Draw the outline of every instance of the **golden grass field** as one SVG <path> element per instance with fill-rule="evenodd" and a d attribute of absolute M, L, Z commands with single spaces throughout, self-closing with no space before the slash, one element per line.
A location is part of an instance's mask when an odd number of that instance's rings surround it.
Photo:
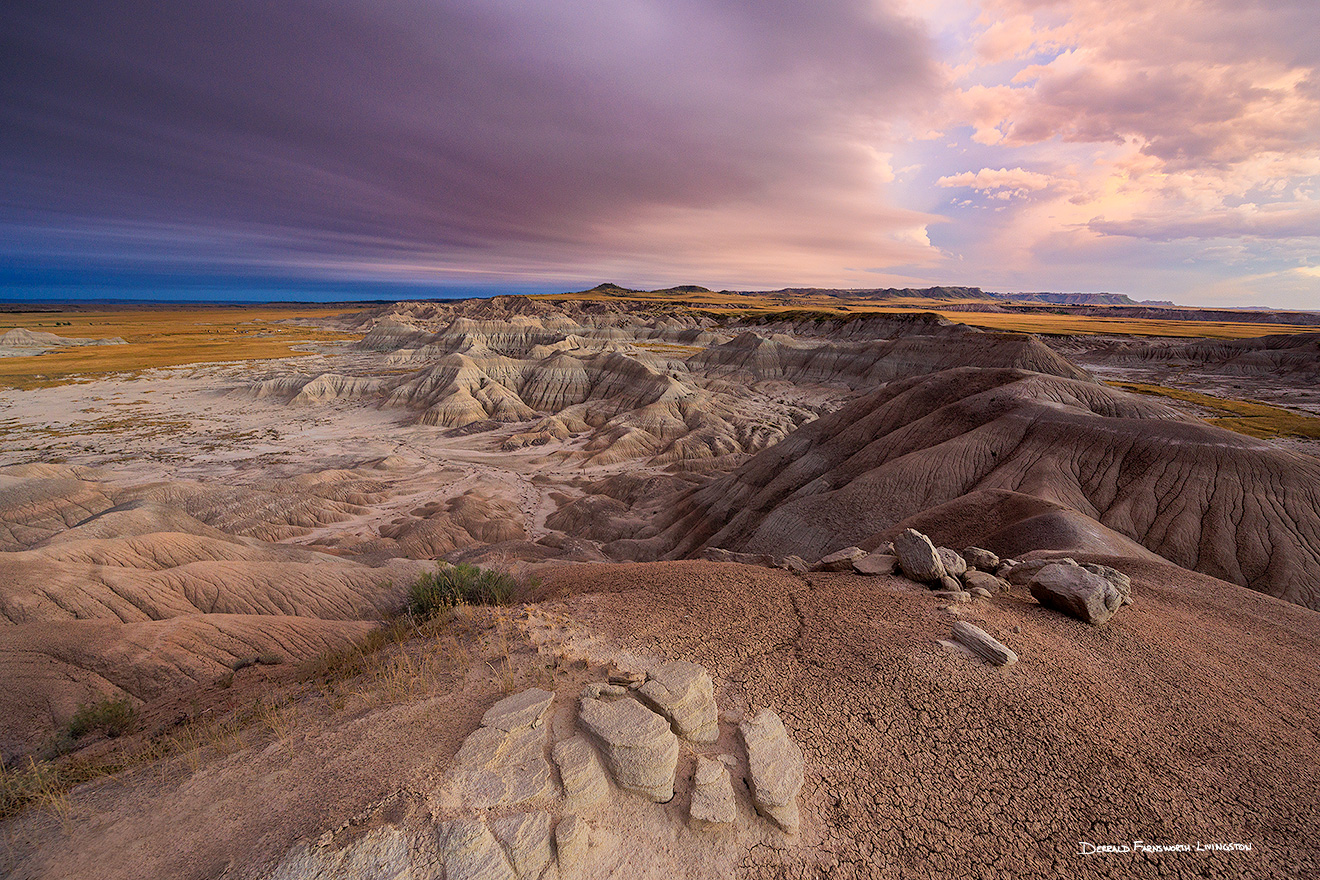
<path fill-rule="evenodd" d="M 1299 438 L 1320 440 L 1320 418 L 1299 413 L 1284 408 L 1257 402 L 1217 397 L 1193 391 L 1145 383 L 1114 381 L 1106 383 L 1126 391 L 1162 397 L 1196 406 L 1215 414 L 1203 417 L 1206 422 L 1243 434 L 1263 439 L 1278 438 Z"/>
<path fill-rule="evenodd" d="M 718 315 L 767 316 L 783 311 L 807 311 L 842 316 L 885 313 L 933 312 L 953 321 L 989 330 L 1065 335 L 1088 334 L 1180 337 L 1247 338 L 1280 333 L 1315 331 L 1317 327 L 1304 325 L 1209 321 L 1115 318 L 1074 314 L 982 312 L 948 309 L 951 301 L 961 305 L 995 305 L 993 300 L 957 300 L 905 297 L 900 301 L 851 300 L 825 294 L 771 296 L 716 292 L 677 292 L 668 290 L 620 294 L 591 291 L 568 294 L 536 295 L 537 299 L 607 302 L 630 301 L 644 303 L 683 305 L 690 309 Z"/>
<path fill-rule="evenodd" d="M 0 314 L 0 334 L 14 327 L 53 333 L 67 338 L 124 338 L 126 345 L 75 347 L 33 356 L 0 358 L 0 387 L 29 388 L 54 385 L 112 374 L 199 363 L 226 362 L 285 357 L 295 353 L 293 347 L 307 342 L 357 340 L 361 335 L 272 323 L 301 318 L 324 318 L 354 310 L 340 306 L 258 306 L 246 307 L 182 306 L 178 307 L 142 307 L 103 310 Z"/>

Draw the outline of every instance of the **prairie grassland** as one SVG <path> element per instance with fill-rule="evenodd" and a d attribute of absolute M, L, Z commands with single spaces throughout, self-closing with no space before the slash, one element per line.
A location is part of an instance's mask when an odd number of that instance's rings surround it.
<path fill-rule="evenodd" d="M 228 362 L 286 357 L 296 353 L 292 347 L 312 341 L 353 341 L 361 335 L 273 323 L 289 319 L 329 317 L 357 309 L 348 308 L 282 307 L 166 307 L 117 310 L 0 314 L 0 334 L 14 327 L 54 333 L 67 338 L 123 338 L 127 345 L 72 347 L 34 356 L 0 358 L 0 386 L 24 389 L 50 386 L 117 373 L 130 373 L 147 369 L 211 362 Z"/>
<path fill-rule="evenodd" d="M 917 311 L 936 313 L 950 320 L 989 330 L 1060 335 L 1117 335 L 1228 338 L 1248 338 L 1279 333 L 1315 331 L 1314 326 L 1185 320 L 1137 319 L 1120 315 L 1113 318 L 1075 314 L 958 311 L 947 308 L 952 301 L 962 305 L 993 305 L 991 300 L 950 300 L 916 297 L 885 301 L 849 300 L 827 295 L 764 296 L 726 293 L 655 291 L 619 295 L 599 293 L 540 295 L 540 299 L 602 302 L 617 301 L 682 305 L 693 310 L 726 317 L 756 315 L 764 318 L 775 312 L 813 312 L 828 316 L 847 317 L 878 313 L 901 314 Z"/>
<path fill-rule="evenodd" d="M 1106 383 L 1126 391 L 1162 397 L 1192 405 L 1216 414 L 1204 418 L 1206 422 L 1246 435 L 1262 439 L 1287 438 L 1320 439 L 1320 418 L 1299 413 L 1280 407 L 1257 402 L 1216 397 L 1192 391 L 1145 383 L 1116 381 Z"/>

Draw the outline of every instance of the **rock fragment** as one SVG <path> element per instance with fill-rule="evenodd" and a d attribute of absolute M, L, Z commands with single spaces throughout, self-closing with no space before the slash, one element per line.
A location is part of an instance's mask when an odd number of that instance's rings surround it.
<path fill-rule="evenodd" d="M 962 554 L 969 567 L 985 572 L 995 572 L 1000 564 L 1000 558 L 992 552 L 975 546 L 963 549 Z"/>
<path fill-rule="evenodd" d="M 1082 563 L 1080 567 L 1104 578 L 1109 581 L 1122 596 L 1124 605 L 1132 604 L 1131 587 L 1131 579 L 1125 574 L 1109 566 L 1092 563 Z"/>
<path fill-rule="evenodd" d="M 579 719 L 584 728 L 601 744 L 604 758 L 617 784 L 622 788 L 642 795 L 656 802 L 667 802 L 673 798 L 674 777 L 679 751 L 679 742 L 667 721 L 635 700 L 627 699 L 610 702 L 586 699 L 581 701 Z"/>
<path fill-rule="evenodd" d="M 800 556 L 793 554 L 783 558 L 780 567 L 791 572 L 798 573 L 805 573 L 809 571 L 809 566 Z"/>
<path fill-rule="evenodd" d="M 938 547 L 937 553 L 945 569 L 946 575 L 954 577 L 959 577 L 967 571 L 968 565 L 961 555 L 951 549 L 943 547 Z"/>
<path fill-rule="evenodd" d="M 1018 657 L 1014 652 L 975 625 L 964 621 L 958 621 L 953 624 L 952 631 L 954 640 L 970 649 L 979 656 L 996 665 L 1002 666 L 1017 663 Z"/>
<path fill-rule="evenodd" d="M 1077 567 L 1078 563 L 1070 557 L 1061 557 L 1050 559 L 1038 559 L 1018 563 L 1001 576 L 1008 580 L 1011 584 L 1024 585 L 1028 584 L 1035 575 L 1045 567 L 1056 564 Z"/>
<path fill-rule="evenodd" d="M 537 688 L 533 688 L 501 700 L 487 710 L 481 721 L 481 725 L 509 732 L 525 727 L 539 726 L 554 697 L 554 693 Z"/>
<path fill-rule="evenodd" d="M 609 794 L 609 783 L 596 750 L 584 736 L 578 735 L 554 744 L 552 758 L 559 770 L 565 794 L 566 808 L 577 811 L 585 811 L 601 803 Z"/>
<path fill-rule="evenodd" d="M 647 680 L 638 691 L 642 699 L 670 721 L 677 735 L 694 742 L 709 743 L 718 739 L 718 711 L 713 694 L 713 682 L 705 668 L 697 664 L 679 660 L 664 663 L 648 671 Z"/>
<path fill-rule="evenodd" d="M 552 692 L 532 689 L 497 702 L 483 717 L 483 725 L 467 737 L 456 755 L 437 798 L 438 805 L 446 809 L 469 809 L 484 810 L 499 807 L 537 806 L 548 803 L 556 792 L 550 767 L 545 755 L 548 731 L 543 718 L 553 699 Z"/>
<path fill-rule="evenodd" d="M 720 761 L 698 756 L 689 812 L 692 823 L 698 827 L 732 823 L 737 815 L 733 789 L 728 768 Z"/>
<path fill-rule="evenodd" d="M 905 575 L 912 579 L 922 583 L 937 582 L 947 574 L 935 547 L 928 537 L 912 529 L 906 529 L 896 537 L 894 544 L 899 566 Z"/>
<path fill-rule="evenodd" d="M 1116 587 L 1107 579 L 1075 565 L 1054 564 L 1046 566 L 1039 570 L 1029 583 L 1030 593 L 1040 603 L 1094 625 L 1099 625 L 1108 621 L 1122 604 L 1123 597 Z"/>
<path fill-rule="evenodd" d="M 983 589 L 991 593 L 1005 592 L 1009 589 L 1009 583 L 992 574 L 974 569 L 969 569 L 963 576 L 962 581 L 969 591 L 978 588 Z"/>
<path fill-rule="evenodd" d="M 859 574 L 875 576 L 892 574 L 898 569 L 898 561 L 896 556 L 885 554 L 874 553 L 852 560 L 853 570 Z"/>
<path fill-rule="evenodd" d="M 971 587 L 966 591 L 975 598 L 986 599 L 990 599 L 992 596 L 991 592 L 981 587 Z"/>
<path fill-rule="evenodd" d="M 801 823 L 796 799 L 804 780 L 804 759 L 802 750 L 789 736 L 779 716 L 768 707 L 738 726 L 748 754 L 753 801 L 758 811 L 785 832 L 791 834 L 796 833 Z"/>
<path fill-rule="evenodd" d="M 814 568 L 818 571 L 843 572 L 852 570 L 853 560 L 866 556 L 866 552 L 855 546 L 842 549 L 821 558 Z"/>
<path fill-rule="evenodd" d="M 588 829 L 584 820 L 575 814 L 564 817 L 555 828 L 555 841 L 558 864 L 561 874 L 568 875 L 585 860 L 589 846 Z"/>
<path fill-rule="evenodd" d="M 961 592 L 963 584 L 957 578 L 946 575 L 939 579 L 936 586 L 940 590 L 951 592 Z"/>

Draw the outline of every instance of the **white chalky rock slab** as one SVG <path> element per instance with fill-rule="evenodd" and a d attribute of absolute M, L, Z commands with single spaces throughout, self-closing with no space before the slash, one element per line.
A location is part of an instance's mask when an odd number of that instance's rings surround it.
<path fill-rule="evenodd" d="M 593 699 L 583 699 L 580 705 L 579 723 L 601 744 L 605 761 L 619 786 L 659 802 L 667 802 L 673 798 L 674 778 L 679 751 L 679 743 L 666 720 L 635 700 L 625 699 L 607 702 Z"/>
<path fill-rule="evenodd" d="M 795 834 L 801 823 L 796 799 L 804 780 L 804 757 L 801 748 L 789 737 L 780 717 L 773 710 L 767 708 L 761 710 L 755 717 L 740 724 L 739 729 L 747 750 L 752 784 L 753 801 L 758 811 L 787 833 Z"/>
<path fill-rule="evenodd" d="M 718 740 L 718 711 L 713 694 L 713 683 L 707 670 L 700 665 L 675 659 L 648 670 L 647 680 L 639 690 L 640 695 L 653 708 L 669 720 L 677 734 L 693 742 L 708 743 Z"/>
<path fill-rule="evenodd" d="M 737 817 L 734 793 L 728 769 L 721 761 L 698 756 L 689 812 L 694 825 L 699 827 L 732 823 Z"/>

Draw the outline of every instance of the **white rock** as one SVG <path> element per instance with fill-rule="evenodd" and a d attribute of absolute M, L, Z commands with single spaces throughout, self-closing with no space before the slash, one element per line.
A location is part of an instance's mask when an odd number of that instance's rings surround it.
<path fill-rule="evenodd" d="M 645 702 L 669 720 L 677 734 L 693 742 L 709 743 L 718 739 L 718 710 L 713 695 L 713 683 L 707 671 L 700 665 L 684 661 L 670 661 L 648 671 L 648 678 L 638 692 Z"/>
<path fill-rule="evenodd" d="M 739 729 L 748 754 L 753 800 L 757 810 L 789 834 L 796 833 L 801 823 L 796 799 L 804 780 L 804 757 L 801 748 L 789 737 L 780 717 L 773 710 L 766 708 L 757 713 L 755 717 L 740 724 Z"/>
<path fill-rule="evenodd" d="M 679 751 L 679 741 L 664 718 L 632 699 L 612 701 L 581 700 L 579 719 L 581 724 L 601 745 L 604 758 L 616 782 L 621 788 L 638 793 L 656 802 L 667 802 L 673 798 L 674 777 Z"/>
<path fill-rule="evenodd" d="M 734 793 L 728 769 L 721 761 L 698 756 L 689 812 L 693 824 L 699 827 L 732 823 L 737 815 Z"/>

